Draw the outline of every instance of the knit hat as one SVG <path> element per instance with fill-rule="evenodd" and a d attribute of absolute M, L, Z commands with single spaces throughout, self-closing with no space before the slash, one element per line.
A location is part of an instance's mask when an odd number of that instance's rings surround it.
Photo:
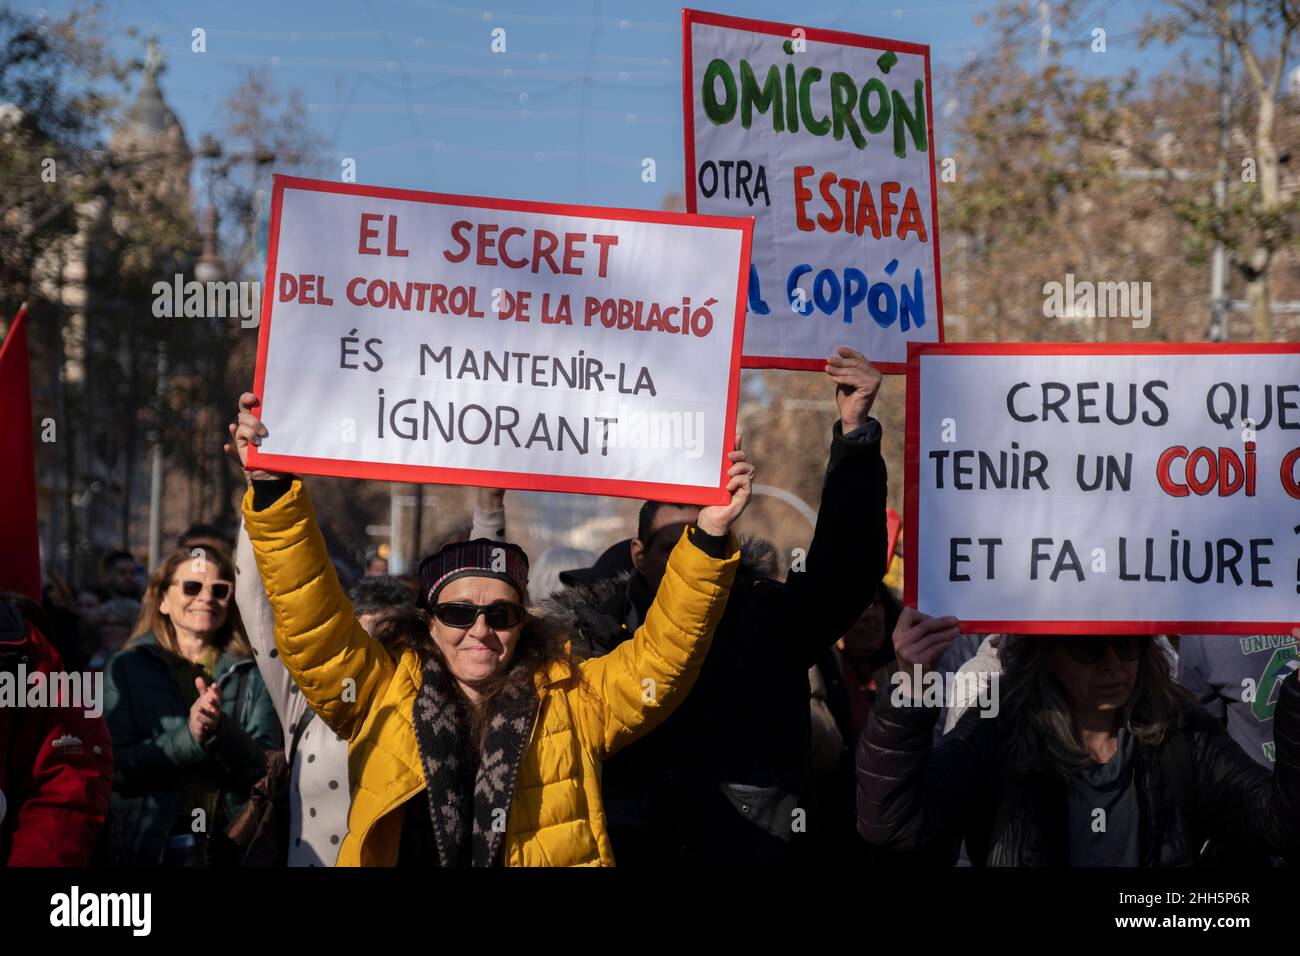
<path fill-rule="evenodd" d="M 420 587 L 419 608 L 430 608 L 437 603 L 437 596 L 448 583 L 461 577 L 475 576 L 496 578 L 514 586 L 522 602 L 526 599 L 529 563 L 525 552 L 517 545 L 485 538 L 450 543 L 422 561 L 419 569 Z"/>

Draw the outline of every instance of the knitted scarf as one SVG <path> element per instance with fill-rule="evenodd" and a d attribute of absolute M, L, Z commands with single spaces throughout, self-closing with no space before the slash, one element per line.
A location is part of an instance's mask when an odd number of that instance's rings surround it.
<path fill-rule="evenodd" d="M 473 774 L 465 755 L 470 719 L 462 698 L 453 685 L 453 679 L 440 658 L 430 656 L 423 666 L 423 684 L 414 701 L 413 721 L 424 774 L 431 821 L 441 866 L 495 866 L 501 847 L 518 771 L 540 703 L 532 681 L 514 683 L 494 697 L 479 753 L 477 774 Z"/>

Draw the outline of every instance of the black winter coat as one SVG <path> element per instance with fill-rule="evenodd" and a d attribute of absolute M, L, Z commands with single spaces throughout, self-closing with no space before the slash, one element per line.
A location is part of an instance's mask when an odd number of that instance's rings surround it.
<path fill-rule="evenodd" d="M 1002 756 L 1008 729 L 1004 718 L 983 718 L 973 710 L 936 744 L 932 737 L 937 708 L 897 706 L 883 693 L 860 740 L 857 755 L 859 833 L 871 844 L 905 850 L 930 849 L 951 863 L 963 838 L 975 866 L 1068 866 L 1066 781 L 1057 773 L 1007 775 Z M 1219 862 L 1267 862 L 1269 855 L 1300 859 L 1300 686 L 1294 673 L 1282 684 L 1275 716 L 1276 765 L 1272 774 L 1249 758 L 1210 715 L 1190 704 L 1183 711 L 1181 724 L 1157 747 L 1138 746 L 1134 770 L 1139 808 L 1139 853 L 1144 866 L 1179 866 Z"/>
<path fill-rule="evenodd" d="M 615 858 L 620 866 L 689 862 L 774 862 L 784 859 L 805 818 L 797 813 L 807 775 L 811 732 L 807 672 L 824 650 L 841 636 L 870 602 L 884 573 L 886 554 L 886 468 L 880 452 L 880 427 L 873 421 L 862 436 L 846 440 L 836 422 L 815 533 L 802 572 L 792 572 L 784 583 L 758 579 L 742 565 L 697 682 L 684 703 L 659 727 L 603 764 L 602 789 Z M 633 635 L 626 623 L 637 618 L 631 605 L 649 595 L 638 577 L 622 585 L 570 590 L 558 598 L 568 606 L 576 654 L 604 654 Z M 551 603 L 551 614 L 565 612 Z"/>

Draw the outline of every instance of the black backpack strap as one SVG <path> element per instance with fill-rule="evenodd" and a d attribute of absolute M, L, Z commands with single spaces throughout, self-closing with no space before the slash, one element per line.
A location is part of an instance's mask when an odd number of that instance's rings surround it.
<path fill-rule="evenodd" d="M 233 717 L 235 725 L 242 729 L 242 719 L 249 672 L 252 668 L 251 665 L 242 668 L 237 679 L 235 699 L 235 709 Z"/>
<path fill-rule="evenodd" d="M 287 766 L 291 770 L 300 741 L 307 726 L 315 720 L 317 715 L 314 710 L 308 709 L 302 716 L 293 730 L 290 746 L 287 752 Z"/>

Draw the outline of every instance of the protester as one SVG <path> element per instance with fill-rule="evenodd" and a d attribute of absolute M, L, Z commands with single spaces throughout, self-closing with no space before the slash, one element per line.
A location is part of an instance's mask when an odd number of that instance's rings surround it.
<path fill-rule="evenodd" d="M 61 582 L 54 592 L 47 586 L 43 591 L 43 601 L 38 603 L 26 594 L 15 592 L 0 592 L 0 597 L 14 604 L 22 615 L 35 626 L 45 640 L 50 644 L 65 668 L 73 672 L 81 672 L 87 668 L 90 652 L 88 647 L 95 640 L 94 629 L 83 622 L 72 606 L 70 593 Z M 51 599 L 53 593 L 60 593 L 62 597 Z M 65 596 L 69 603 L 62 602 Z"/>
<path fill-rule="evenodd" d="M 742 562 L 751 569 L 756 579 L 763 580 L 779 581 L 780 571 L 780 561 L 773 543 L 767 539 L 748 537 L 741 541 Z"/>
<path fill-rule="evenodd" d="M 263 588 L 246 529 L 241 527 L 236 550 L 236 597 L 256 663 L 265 684 L 282 731 L 289 770 L 289 824 L 287 862 L 290 867 L 333 866 L 347 828 L 350 793 L 347 762 L 348 742 L 318 719 L 281 660 L 274 639 L 275 616 Z M 355 616 L 369 632 L 376 618 L 388 610 L 387 603 L 411 604 L 408 589 L 388 576 L 360 578 L 352 590 Z"/>
<path fill-rule="evenodd" d="M 194 523 L 178 537 L 177 545 L 179 549 L 188 551 L 197 547 L 218 549 L 228 554 L 232 551 L 230 542 L 222 530 L 214 525 L 205 523 Z"/>
<path fill-rule="evenodd" d="M 56 573 L 46 573 L 46 579 L 42 586 L 41 605 L 47 612 L 52 609 L 72 613 L 76 613 L 76 601 L 72 590 L 64 579 Z"/>
<path fill-rule="evenodd" d="M 856 832 L 856 805 L 854 797 L 854 755 L 856 743 L 878 693 L 890 691 L 888 677 L 894 661 L 891 635 L 902 607 L 899 602 L 882 581 L 873 600 L 843 636 L 822 654 L 816 665 L 809 670 L 811 727 L 811 778 L 807 802 L 807 837 L 802 860 L 819 865 L 855 864 L 867 861 L 866 849 Z"/>
<path fill-rule="evenodd" d="M 102 563 L 102 586 L 113 596 L 128 597 L 138 600 L 142 597 L 138 586 L 136 560 L 130 552 L 119 550 L 107 554 Z"/>
<path fill-rule="evenodd" d="M 824 688 L 827 705 L 844 740 L 850 744 L 849 759 L 879 693 L 889 691 L 889 677 L 895 658 L 891 637 L 902 610 L 901 603 L 882 583 L 877 588 L 873 600 L 844 635 L 822 654 L 816 666 Z"/>
<path fill-rule="evenodd" d="M 103 716 L 87 714 L 104 702 L 87 699 L 84 692 L 81 700 L 59 699 L 40 706 L 0 706 L 0 864 L 11 866 L 88 866 L 108 812 L 112 767 L 112 747 Z M 16 682 L 24 674 L 21 684 L 25 693 L 30 676 L 42 673 L 48 687 L 51 675 L 64 671 L 64 663 L 37 626 L 13 601 L 0 597 L 0 671 Z"/>
<path fill-rule="evenodd" d="M 530 594 L 535 602 L 540 603 L 564 586 L 562 579 L 565 570 L 594 563 L 597 556 L 589 551 L 572 547 L 558 546 L 545 550 L 534 564 L 531 575 Z"/>
<path fill-rule="evenodd" d="M 577 662 L 553 622 L 527 613 L 527 558 L 519 547 L 486 539 L 450 544 L 420 564 L 422 596 L 433 617 L 428 644 L 395 660 L 359 626 L 332 572 L 305 490 L 298 480 L 256 471 L 244 504 L 245 522 L 277 623 L 276 638 L 283 661 L 314 710 L 337 732 L 352 741 L 353 795 L 348 834 L 338 857 L 339 865 L 613 865 L 600 792 L 600 762 L 662 721 L 694 683 L 734 577 L 737 560 L 729 531 L 749 500 L 752 468 L 739 448 L 730 455 L 729 504 L 703 509 L 669 556 L 667 580 L 634 638 L 608 656 Z M 251 414 L 257 400 L 245 394 L 232 435 L 241 457 L 268 432 Z"/>
<path fill-rule="evenodd" d="M 1274 718 L 1282 683 L 1288 672 L 1288 667 L 1300 651 L 1296 635 L 1183 635 L 1180 643 L 1178 679 L 1213 717 L 1225 726 L 1229 734 L 1245 752 L 1261 765 L 1271 769 L 1275 761 Z"/>
<path fill-rule="evenodd" d="M 100 614 L 102 604 L 111 597 L 104 589 L 97 587 L 84 587 L 78 589 L 76 595 L 76 612 L 84 622 L 93 628 L 97 628 L 101 622 Z"/>
<path fill-rule="evenodd" d="M 407 585 L 397 578 L 386 575 L 362 577 L 348 590 L 348 597 L 353 605 L 355 616 L 365 630 L 373 635 L 375 626 L 381 618 L 398 608 L 415 605 L 416 599 Z M 256 572 L 256 564 L 248 566 L 252 572 Z"/>
<path fill-rule="evenodd" d="M 631 551 L 632 539 L 628 538 L 609 546 L 590 566 L 574 568 L 560 572 L 559 579 L 561 584 L 571 587 L 584 584 L 591 584 L 630 575 L 635 569 Z"/>
<path fill-rule="evenodd" d="M 1149 636 L 1007 636 L 1000 648 L 1003 670 L 996 717 L 972 709 L 936 746 L 931 732 L 939 710 L 924 704 L 923 688 L 912 679 L 914 664 L 926 674 L 958 634 L 958 621 L 905 610 L 893 637 L 901 675 L 900 702 L 881 696 L 857 748 L 859 831 L 873 845 L 904 849 L 938 847 L 952 860 L 963 837 L 976 866 L 1173 866 L 1212 862 L 1267 862 L 1267 856 L 1300 854 L 1300 686 L 1294 673 L 1282 683 L 1275 719 L 1277 762 L 1272 775 L 1255 764 L 1172 678 L 1168 652 Z"/>
<path fill-rule="evenodd" d="M 808 785 L 810 728 L 808 669 L 846 631 L 871 600 L 886 566 L 886 470 L 880 452 L 881 425 L 869 416 L 882 377 L 861 354 L 842 347 L 826 363 L 841 417 L 835 424 L 817 524 L 809 551 L 781 585 L 743 563 L 696 690 L 660 731 L 609 761 L 603 772 L 613 848 L 622 865 L 779 862 L 788 858 Z M 636 570 L 630 577 L 599 580 L 554 596 L 554 610 L 568 611 L 567 625 L 580 635 L 574 647 L 592 655 L 606 653 L 631 636 L 659 589 L 669 548 L 698 511 L 690 507 L 648 501 L 641 510 L 630 553 Z"/>
<path fill-rule="evenodd" d="M 130 637 L 134 626 L 140 615 L 141 607 L 140 602 L 127 598 L 112 598 L 100 606 L 99 647 L 90 658 L 88 666 L 98 671 L 103 669 L 109 657 L 123 648 Z"/>
<path fill-rule="evenodd" d="M 283 745 L 268 692 L 255 666 L 238 609 L 233 603 L 234 567 L 225 551 L 199 545 L 199 553 L 177 550 L 165 559 L 149 580 L 134 638 L 105 665 L 107 714 L 115 752 L 113 797 L 106 846 L 110 861 L 123 863 L 205 865 L 210 861 L 210 839 L 243 807 L 252 786 L 265 772 L 267 753 Z"/>

